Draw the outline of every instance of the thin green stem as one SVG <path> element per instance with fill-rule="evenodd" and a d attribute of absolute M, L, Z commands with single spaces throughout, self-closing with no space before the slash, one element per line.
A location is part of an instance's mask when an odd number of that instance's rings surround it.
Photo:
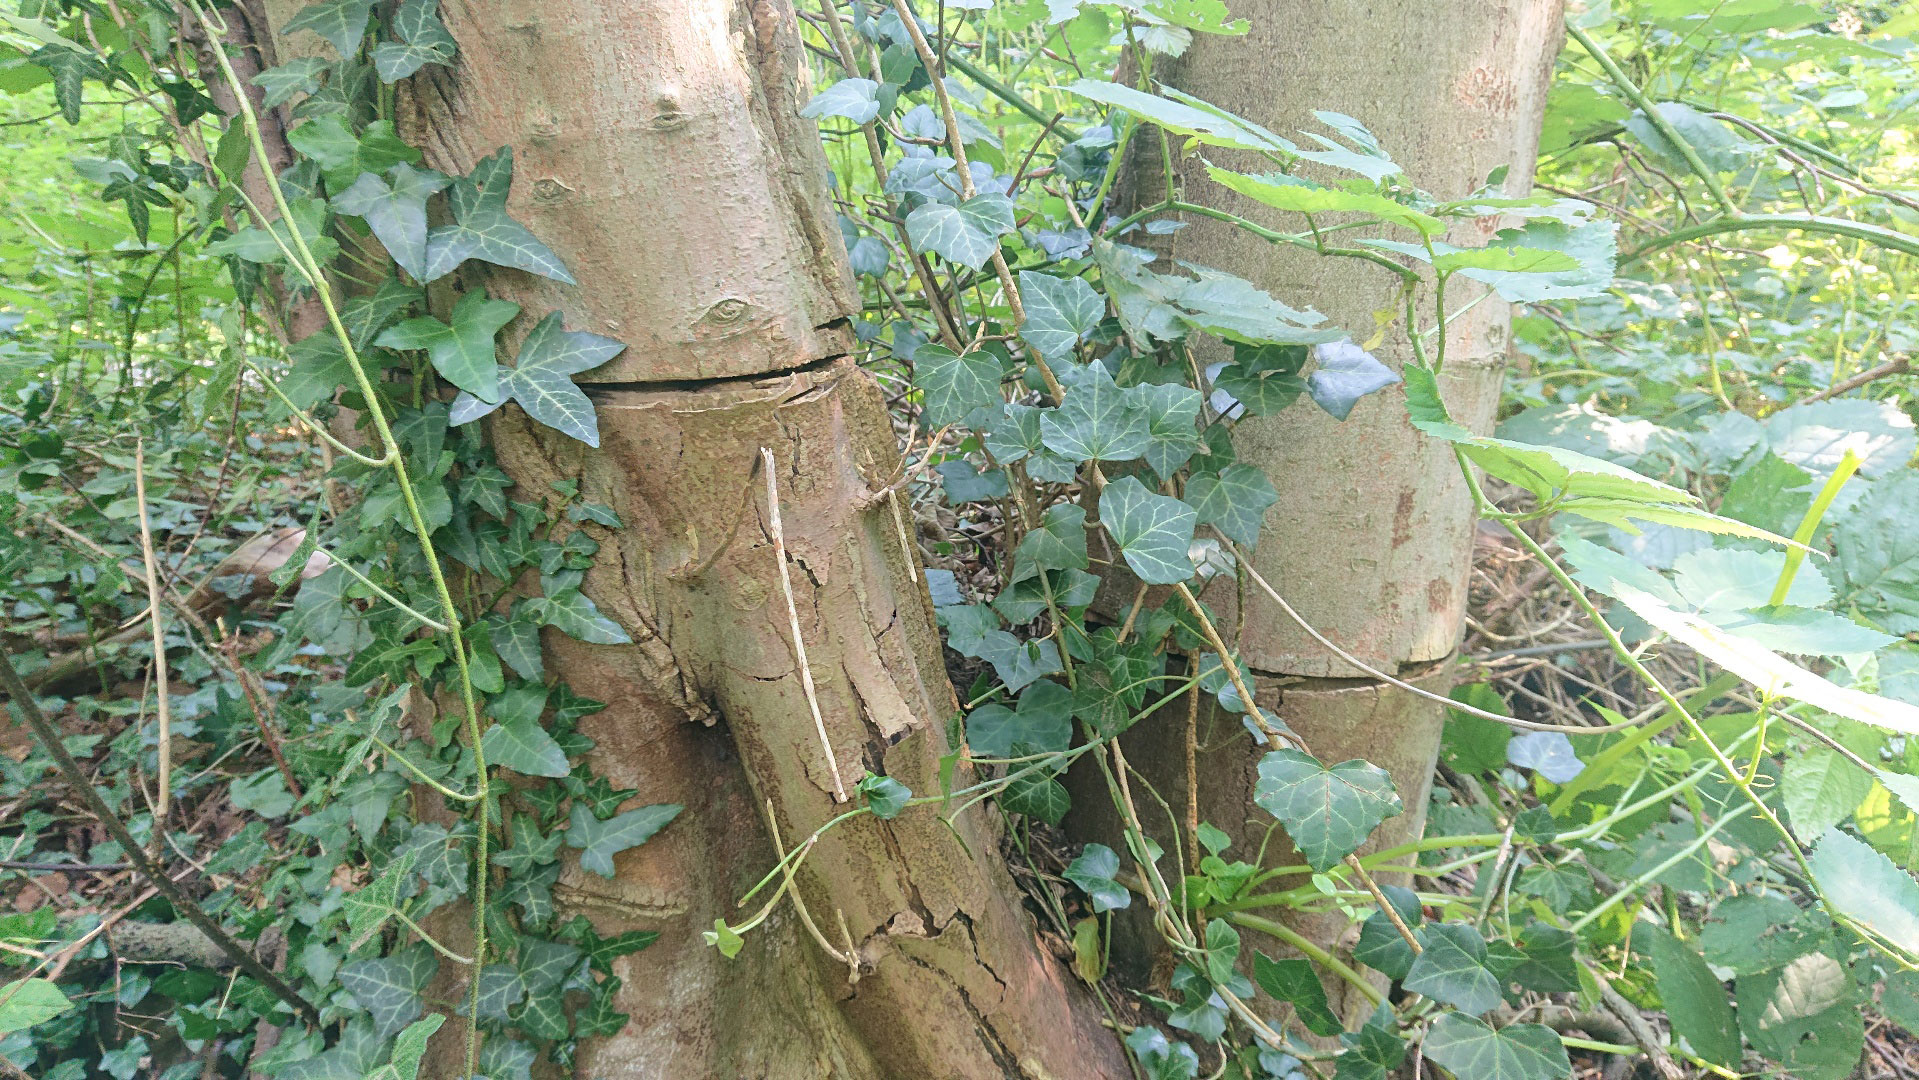
<path fill-rule="evenodd" d="M 1730 218 L 1737 218 L 1741 212 L 1728 195 L 1715 172 L 1709 168 L 1699 156 L 1697 151 L 1665 118 L 1642 90 L 1607 52 L 1583 28 L 1568 24 L 1567 31 L 1600 64 L 1616 87 L 1638 108 L 1655 130 L 1677 150 L 1693 173 L 1702 181 L 1724 214 Z"/>
<path fill-rule="evenodd" d="M 1787 550 L 1784 566 L 1769 598 L 1768 604 L 1775 607 L 1784 604 L 1813 536 L 1826 513 L 1846 483 L 1864 462 L 1854 447 L 1849 446 L 1802 518 L 1792 537 L 1794 545 Z"/>

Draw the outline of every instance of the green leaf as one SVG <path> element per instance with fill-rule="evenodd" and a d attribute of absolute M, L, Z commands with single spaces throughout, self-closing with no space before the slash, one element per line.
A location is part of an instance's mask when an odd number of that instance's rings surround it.
<path fill-rule="evenodd" d="M 1067 749 L 1071 742 L 1072 694 L 1065 686 L 1050 680 L 1033 682 L 1021 692 L 1015 710 L 998 705 L 984 705 L 968 715 L 966 725 L 968 745 L 975 757 L 1005 758 L 1034 753 L 1055 753 Z"/>
<path fill-rule="evenodd" d="M 578 966 L 583 954 L 577 946 L 564 942 L 533 939 L 522 939 L 517 971 L 530 992 L 541 993 L 561 985 Z"/>
<path fill-rule="evenodd" d="M 1071 356 L 1080 339 L 1097 325 L 1106 312 L 1104 302 L 1086 281 L 1077 277 L 1063 278 L 1048 274 L 1022 270 L 1018 277 L 1026 318 L 1019 331 L 1022 338 L 1049 360 Z"/>
<path fill-rule="evenodd" d="M 1345 1025 L 1331 1007 L 1324 986 L 1310 961 L 1299 957 L 1289 957 L 1275 960 L 1262 953 L 1254 952 L 1254 981 L 1268 994 L 1277 1000 L 1290 1003 L 1301 1023 L 1314 1035 L 1329 1037 L 1340 1034 Z"/>
<path fill-rule="evenodd" d="M 50 74 L 57 105 L 68 125 L 76 125 L 80 122 L 83 99 L 84 80 L 88 78 L 105 79 L 108 70 L 93 53 L 57 44 L 47 44 L 26 56 L 27 62 L 42 68 Z"/>
<path fill-rule="evenodd" d="M 871 79 L 859 78 L 844 78 L 814 96 L 799 112 L 802 117 L 810 119 L 825 117 L 842 117 L 856 124 L 864 124 L 877 118 L 880 112 L 878 96 L 880 84 Z"/>
<path fill-rule="evenodd" d="M 543 832 L 530 814 L 521 813 L 512 816 L 508 830 L 511 841 L 506 848 L 496 851 L 491 857 L 491 862 L 514 875 L 553 861 L 563 840 L 562 834 Z"/>
<path fill-rule="evenodd" d="M 984 193 L 956 205 L 929 201 L 908 214 L 905 223 L 908 239 L 916 251 L 937 253 L 951 262 L 976 270 L 983 266 L 999 248 L 999 237 L 1016 231 L 1013 203 L 1003 195 Z"/>
<path fill-rule="evenodd" d="M 632 643 L 631 637 L 619 624 L 601 614 L 594 603 L 575 588 L 567 588 L 552 597 L 536 598 L 528 605 L 539 605 L 536 609 L 544 623 L 578 640 L 593 644 L 616 645 Z"/>
<path fill-rule="evenodd" d="M 1502 230 L 1492 238 L 1493 248 L 1449 251 L 1433 260 L 1437 269 L 1452 259 L 1461 276 L 1491 285 L 1503 298 L 1515 303 L 1534 303 L 1555 299 L 1575 299 L 1601 295 L 1612 283 L 1617 255 L 1617 223 L 1610 221 L 1569 222 L 1552 220 L 1530 220 L 1522 228 Z"/>
<path fill-rule="evenodd" d="M 312 94 L 319 90 L 321 77 L 331 65 L 321 57 L 311 56 L 295 59 L 260 72 L 249 81 L 263 90 L 263 105 L 268 108 L 274 108 L 285 103 L 298 94 Z M 244 141 L 244 126 L 237 120 L 229 124 L 229 131 L 240 130 Z M 231 179 L 238 180 L 238 170 L 229 170 L 223 167 L 222 171 Z"/>
<path fill-rule="evenodd" d="M 1216 918 L 1208 921 L 1205 932 L 1205 973 L 1208 979 L 1215 984 L 1229 984 L 1235 977 L 1237 960 L 1241 947 L 1241 941 L 1237 932 L 1225 918 Z"/>
<path fill-rule="evenodd" d="M 1427 926 L 1416 933 L 1424 949 L 1415 956 L 1404 984 L 1408 989 L 1471 1014 L 1483 1014 L 1498 1006 L 1503 1000 L 1500 978 L 1491 970 L 1485 941 L 1473 926 L 1461 923 L 1439 923 Z"/>
<path fill-rule="evenodd" d="M 1745 159 L 1740 150 L 1748 143 L 1728 125 L 1701 112 L 1686 103 L 1668 101 L 1654 106 L 1666 124 L 1691 146 L 1703 163 L 1716 172 L 1728 172 L 1739 168 Z M 1689 165 L 1682 151 L 1657 128 L 1643 110 L 1635 110 L 1623 126 L 1644 144 L 1647 150 L 1669 168 L 1683 173 L 1689 171 Z"/>
<path fill-rule="evenodd" d="M 1341 1040 L 1347 1048 L 1337 1056 L 1334 1080 L 1385 1080 L 1404 1058 L 1406 1051 L 1405 1042 L 1387 1026 L 1369 1022 L 1356 1031 L 1343 1034 Z"/>
<path fill-rule="evenodd" d="M 396 1039 L 389 1063 L 373 1075 L 374 1080 L 417 1080 L 419 1068 L 429 1041 L 445 1022 L 445 1014 L 433 1013 L 407 1026 Z"/>
<path fill-rule="evenodd" d="M 1082 78 L 1064 88 L 1067 92 L 1089 100 L 1116 107 L 1134 116 L 1155 124 L 1172 133 L 1192 137 L 1203 144 L 1290 155 L 1298 149 L 1293 143 L 1252 122 L 1233 115 L 1192 97 L 1168 89 L 1172 97 L 1163 97 L 1146 93 L 1118 83 Z"/>
<path fill-rule="evenodd" d="M 428 227 L 426 215 L 426 200 L 447 186 L 449 179 L 431 170 L 416 170 L 403 162 L 392 167 L 386 180 L 373 173 L 362 173 L 352 185 L 332 199 L 331 205 L 337 213 L 362 218 L 398 265 L 416 278 L 423 276 L 426 264 Z"/>
<path fill-rule="evenodd" d="M 392 83 L 412 75 L 428 62 L 451 66 L 457 50 L 456 43 L 437 15 L 438 0 L 404 0 L 394 17 L 393 28 L 401 41 L 381 42 L 372 50 L 372 60 L 382 82 Z"/>
<path fill-rule="evenodd" d="M 1118 387 L 1102 365 L 1094 364 L 1081 368 L 1069 368 L 1063 383 L 1063 399 L 1059 408 L 1043 411 L 1039 420 L 1043 446 L 1072 461 L 1102 460 L 1113 461 L 1128 460 L 1142 456 L 1152 444 L 1149 419 L 1132 394 Z"/>
<path fill-rule="evenodd" d="M 1200 449 L 1200 443 L 1196 427 L 1202 400 L 1198 391 L 1186 385 L 1149 383 L 1130 387 L 1126 392 L 1134 405 L 1147 416 L 1149 441 L 1142 455 L 1158 476 L 1168 479 Z"/>
<path fill-rule="evenodd" d="M 390 859 L 379 875 L 369 884 L 344 896 L 343 907 L 348 929 L 347 947 L 349 951 L 356 950 L 385 925 L 388 918 L 398 909 L 401 891 L 410 883 L 417 852 L 407 851 Z"/>
<path fill-rule="evenodd" d="M 1262 470 L 1247 464 L 1232 464 L 1215 474 L 1203 473 L 1190 477 L 1185 492 L 1185 501 L 1194 508 L 1198 522 L 1215 526 L 1230 539 L 1248 549 L 1255 547 L 1268 508 L 1278 501 L 1278 495 Z"/>
<path fill-rule="evenodd" d="M 1006 631 L 997 629 L 981 634 L 972 654 L 990 663 L 1008 690 L 1016 692 L 1041 677 L 1063 670 L 1057 646 L 1050 638 L 1032 642 L 1022 641 Z"/>
<path fill-rule="evenodd" d="M 605 821 L 598 820 L 581 802 L 574 801 L 571 811 L 570 826 L 565 835 L 568 844 L 581 849 L 580 868 L 610 879 L 615 876 L 613 856 L 644 843 L 680 813 L 683 807 L 676 804 L 657 804 L 625 812 Z"/>
<path fill-rule="evenodd" d="M 1024 458 L 1040 449 L 1042 442 L 1040 423 L 1042 411 L 1039 407 L 1006 402 L 1001 413 L 984 435 L 985 449 L 1004 466 Z"/>
<path fill-rule="evenodd" d="M 279 30 L 280 34 L 287 35 L 303 30 L 313 32 L 328 41 L 343 59 L 355 55 L 366 31 L 374 0 L 323 0 L 303 8 Z"/>
<path fill-rule="evenodd" d="M 1105 845 L 1090 842 L 1068 866 L 1063 876 L 1083 890 L 1090 898 L 1095 914 L 1130 907 L 1131 892 L 1114 880 L 1121 867 L 1117 853 Z"/>
<path fill-rule="evenodd" d="M 1579 262 L 1566 253 L 1532 248 L 1490 246 L 1492 247 L 1455 249 L 1435 256 L 1431 263 L 1435 269 L 1446 274 L 1468 269 L 1496 270 L 1517 273 L 1551 273 L 1579 269 Z"/>
<path fill-rule="evenodd" d="M 539 993 L 530 994 L 518 1013 L 513 1018 L 513 1022 L 527 1034 L 537 1039 L 554 1040 L 566 1039 L 571 1029 L 571 1022 L 564 1004 L 563 994 L 557 986 Z"/>
<path fill-rule="evenodd" d="M 421 1014 L 422 993 L 438 967 L 438 957 L 429 946 L 421 943 L 400 950 L 388 956 L 366 959 L 343 965 L 336 974 L 339 983 L 373 1020 L 379 1038 L 384 1039 L 395 1034 Z"/>
<path fill-rule="evenodd" d="M 1737 1011 L 1741 1029 L 1755 1049 L 1784 1066 L 1786 1074 L 1798 1080 L 1840 1080 L 1853 1070 L 1864 1043 L 1864 1027 L 1854 984 L 1843 963 L 1826 952 L 1814 952 L 1797 958 L 1778 970 L 1737 978 Z"/>
<path fill-rule="evenodd" d="M 1399 814 L 1404 808 L 1386 771 L 1356 758 L 1328 768 L 1313 757 L 1294 750 L 1274 750 L 1262 757 L 1253 801 L 1280 820 L 1310 867 L 1326 871 L 1358 848 L 1383 819 Z"/>
<path fill-rule="evenodd" d="M 477 164 L 468 176 L 454 184 L 448 199 L 455 223 L 435 227 L 429 232 L 427 267 L 421 281 L 437 280 L 470 258 L 525 271 L 568 284 L 578 284 L 558 257 L 521 225 L 506 215 L 505 206 L 512 175 L 512 148 L 504 147 Z"/>
<path fill-rule="evenodd" d="M 531 418 L 597 449 L 599 442 L 596 412 L 591 402 L 570 377 L 602 366 L 625 350 L 625 343 L 588 332 L 564 330 L 560 312 L 554 310 L 537 324 L 521 345 L 514 368 L 501 370 L 502 394 L 517 402 Z"/>
<path fill-rule="evenodd" d="M 1919 707 L 1833 683 L 1819 675 L 1791 663 L 1757 643 L 1729 634 L 1702 617 L 1677 610 L 1649 594 L 1622 584 L 1617 597 L 1641 619 L 1735 675 L 1751 683 L 1768 696 L 1779 696 L 1804 702 L 1830 713 L 1887 730 L 1919 735 Z"/>
<path fill-rule="evenodd" d="M 1452 1073 L 1459 1080 L 1563 1080 L 1571 1074 L 1571 1064 L 1561 1039 L 1552 1029 L 1540 1024 L 1513 1024 L 1497 1030 L 1479 1020 L 1457 1013 L 1445 1013 L 1434 1019 L 1423 1044 L 1423 1054 Z"/>
<path fill-rule="evenodd" d="M 1831 921 L 1821 910 L 1802 911 L 1789 899 L 1772 894 L 1752 893 L 1728 897 L 1713 909 L 1710 920 L 1703 926 L 1699 940 L 1708 962 L 1742 976 L 1775 970 L 1808 953 L 1821 950 L 1832 944 Z"/>
<path fill-rule="evenodd" d="M 857 785 L 859 791 L 876 817 L 882 820 L 890 820 L 898 816 L 912 795 L 911 790 L 897 780 L 890 777 L 867 773 Z"/>
<path fill-rule="evenodd" d="M 1358 346 L 1348 341 L 1319 345 L 1315 351 L 1317 365 L 1307 381 L 1308 389 L 1315 403 L 1337 420 L 1346 421 L 1354 406 L 1364 397 L 1401 381 L 1401 377 Z"/>
<path fill-rule="evenodd" d="M 1684 1037 L 1698 1056 L 1728 1068 L 1738 1066 L 1743 1048 L 1727 993 L 1700 954 L 1676 939 L 1667 930 L 1647 924 L 1634 927 L 1634 945 L 1646 942 L 1661 1001 L 1675 1033 Z"/>
<path fill-rule="evenodd" d="M 425 350 L 434 368 L 444 378 L 484 403 L 493 404 L 503 400 L 494 342 L 499 331 L 520 312 L 519 304 L 488 299 L 482 291 L 463 293 L 453 308 L 450 325 L 430 316 L 411 318 L 381 333 L 374 342 L 385 347 L 402 350 Z"/>
<path fill-rule="evenodd" d="M 960 357 L 942 346 L 929 344 L 921 347 L 914 353 L 914 385 L 922 395 L 922 424 L 932 430 L 963 422 L 977 410 L 999 407 L 1002 403 L 999 387 L 1002 374 L 1000 363 L 989 353 L 977 350 Z"/>
<path fill-rule="evenodd" d="M 1220 371 L 1214 380 L 1214 387 L 1239 402 L 1245 412 L 1257 416 L 1270 416 L 1284 410 L 1309 388 L 1299 374 L 1310 354 L 1304 345 L 1267 345 L 1252 347 L 1235 343 L 1233 362 Z M 1241 410 L 1225 408 L 1226 415 L 1237 419 Z"/>
<path fill-rule="evenodd" d="M 538 624 L 522 619 L 515 619 L 498 626 L 494 632 L 494 646 L 501 660 L 523 679 L 538 680 L 544 676 Z"/>
<path fill-rule="evenodd" d="M 1059 782 L 1041 773 L 1028 775 L 1012 781 L 998 799 L 1001 808 L 1009 813 L 1028 815 L 1052 825 L 1058 825 L 1070 809 L 1071 803 L 1070 795 Z"/>
<path fill-rule="evenodd" d="M 1100 495 L 1099 512 L 1101 523 L 1119 546 L 1128 566 L 1141 581 L 1148 584 L 1174 584 L 1184 582 L 1194 574 L 1189 554 L 1197 515 L 1193 509 L 1177 499 L 1150 492 L 1136 477 L 1126 476 L 1109 483 Z"/>
<path fill-rule="evenodd" d="M 1835 828 L 1828 831 L 1808 857 L 1822 896 L 1836 911 L 1909 953 L 1919 952 L 1919 883 L 1880 852 Z"/>
<path fill-rule="evenodd" d="M 1089 564 L 1085 524 L 1086 511 L 1074 503 L 1060 503 L 1046 509 L 1040 527 L 1029 532 L 1021 540 L 1015 551 L 1013 581 L 1025 580 L 1047 570 L 1071 569 L 1084 570 Z"/>
<path fill-rule="evenodd" d="M 566 754 L 555 740 L 535 720 L 517 719 L 498 722 L 487 729 L 482 740 L 482 749 L 489 764 L 501 766 L 525 775 L 556 778 L 568 775 L 570 768 Z"/>
<path fill-rule="evenodd" d="M 479 984 L 474 1012 L 481 1020 L 507 1021 L 512 1009 L 524 1000 L 527 988 L 520 974 L 512 965 L 503 963 L 490 963 L 483 966 L 477 976 Z"/>
<path fill-rule="evenodd" d="M 1874 777 L 1838 753 L 1820 746 L 1811 746 L 1786 756 L 1779 783 L 1782 801 L 1794 833 L 1805 841 L 1813 841 L 1835 826 L 1845 822 L 1873 790 Z"/>
<path fill-rule="evenodd" d="M 29 1028 L 63 1014 L 73 1007 L 71 1002 L 55 983 L 47 979 L 29 976 L 0 986 L 0 998 L 6 1002 L 0 1006 L 0 1035 Z"/>
<path fill-rule="evenodd" d="M 1439 219 L 1381 195 L 1328 188 L 1300 179 L 1279 174 L 1262 177 L 1248 175 L 1208 165 L 1208 172 L 1212 179 L 1234 191 L 1275 208 L 1307 214 L 1346 212 L 1366 214 L 1410 229 L 1427 238 L 1441 236 L 1446 230 L 1446 224 Z"/>

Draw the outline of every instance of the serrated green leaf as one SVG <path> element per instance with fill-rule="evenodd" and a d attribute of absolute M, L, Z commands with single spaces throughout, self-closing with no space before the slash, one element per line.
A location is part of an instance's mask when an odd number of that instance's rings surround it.
<path fill-rule="evenodd" d="M 1187 136 L 1208 145 L 1291 155 L 1297 148 L 1293 143 L 1252 122 L 1233 115 L 1190 96 L 1171 91 L 1177 97 L 1164 97 L 1143 92 L 1119 83 L 1082 78 L 1067 86 L 1067 92 L 1086 99 L 1116 107 L 1134 116 L 1157 125 L 1172 133 Z"/>
<path fill-rule="evenodd" d="M 1826 832 L 1808 858 L 1823 897 L 1836 911 L 1909 953 L 1919 953 L 1919 883 L 1880 852 L 1835 828 Z"/>
<path fill-rule="evenodd" d="M 1129 568 L 1144 584 L 1182 584 L 1194 574 L 1189 552 L 1197 516 L 1192 508 L 1172 497 L 1152 493 L 1136 477 L 1126 476 L 1109 483 L 1101 494 L 1099 508 L 1101 523 L 1119 546 Z"/>
<path fill-rule="evenodd" d="M 1316 870 L 1327 870 L 1359 847 L 1383 819 L 1399 814 L 1404 808 L 1389 776 L 1378 767 L 1356 758 L 1328 768 L 1313 757 L 1293 750 L 1274 750 L 1262 757 L 1253 801 L 1280 820 L 1309 865 Z"/>
<path fill-rule="evenodd" d="M 1658 926 L 1642 925 L 1634 927 L 1634 945 L 1645 944 L 1649 952 L 1660 998 L 1675 1034 L 1684 1037 L 1695 1053 L 1709 1061 L 1728 1067 L 1737 1067 L 1742 1050 L 1734 1015 L 1727 993 L 1702 956 Z"/>
<path fill-rule="evenodd" d="M 577 801 L 572 805 L 570 825 L 566 835 L 567 844 L 581 849 L 580 864 L 583 869 L 610 879 L 615 875 L 613 856 L 644 843 L 680 813 L 683 807 L 676 804 L 657 804 L 625 812 L 605 821 L 600 820 Z"/>
<path fill-rule="evenodd" d="M 1275 174 L 1263 177 L 1244 174 L 1208 165 L 1208 173 L 1213 180 L 1234 191 L 1274 208 L 1307 214 L 1346 212 L 1365 214 L 1411 229 L 1425 237 L 1436 237 L 1446 232 L 1446 225 L 1440 219 L 1380 195 L 1327 188 L 1301 179 Z"/>
<path fill-rule="evenodd" d="M 55 983 L 45 978 L 30 977 L 12 981 L 0 987 L 0 998 L 6 1002 L 0 1006 L 0 1035 L 24 1030 L 63 1014 L 73 1007 L 72 1003 Z"/>

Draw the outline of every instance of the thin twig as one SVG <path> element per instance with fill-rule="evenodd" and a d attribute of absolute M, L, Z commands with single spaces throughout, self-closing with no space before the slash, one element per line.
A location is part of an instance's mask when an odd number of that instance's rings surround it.
<path fill-rule="evenodd" d="M 135 486 L 144 570 L 149 602 L 155 684 L 157 699 L 158 746 L 156 793 L 153 809 L 153 830 L 156 852 L 165 829 L 169 808 L 172 765 L 169 686 L 162 616 L 164 608 L 154 552 L 144 473 L 144 438 L 136 439 L 135 456 Z"/>
<path fill-rule="evenodd" d="M 806 652 L 788 567 L 779 506 L 775 458 L 770 448 L 762 447 L 761 453 L 766 479 L 769 527 L 775 547 L 780 579 L 790 623 L 794 649 L 802 685 L 831 775 L 835 802 L 847 802 L 848 798 L 832 745 L 825 726 Z"/>

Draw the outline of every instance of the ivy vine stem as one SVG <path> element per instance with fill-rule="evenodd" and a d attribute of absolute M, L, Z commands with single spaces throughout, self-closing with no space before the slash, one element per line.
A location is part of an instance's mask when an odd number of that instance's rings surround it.
<path fill-rule="evenodd" d="M 221 44 L 227 27 L 211 19 L 198 0 L 185 1 L 213 44 L 211 51 L 234 98 L 255 161 L 286 227 L 287 238 L 298 253 L 297 267 L 312 285 L 365 404 L 400 493 L 436 593 L 459 680 L 465 723 L 476 774 L 475 810 L 476 818 L 473 931 L 475 972 L 471 982 L 466 1045 L 466 1074 L 476 1076 L 483 1033 L 478 1021 L 481 986 L 477 968 L 487 956 L 488 849 L 490 836 L 490 790 L 478 710 L 458 606 L 451 592 L 397 439 L 387 420 L 383 406 L 325 282 L 323 269 L 310 249 L 293 213 L 278 177 L 273 173 L 252 101 Z M 261 227 L 274 234 L 269 222 L 262 220 Z"/>

